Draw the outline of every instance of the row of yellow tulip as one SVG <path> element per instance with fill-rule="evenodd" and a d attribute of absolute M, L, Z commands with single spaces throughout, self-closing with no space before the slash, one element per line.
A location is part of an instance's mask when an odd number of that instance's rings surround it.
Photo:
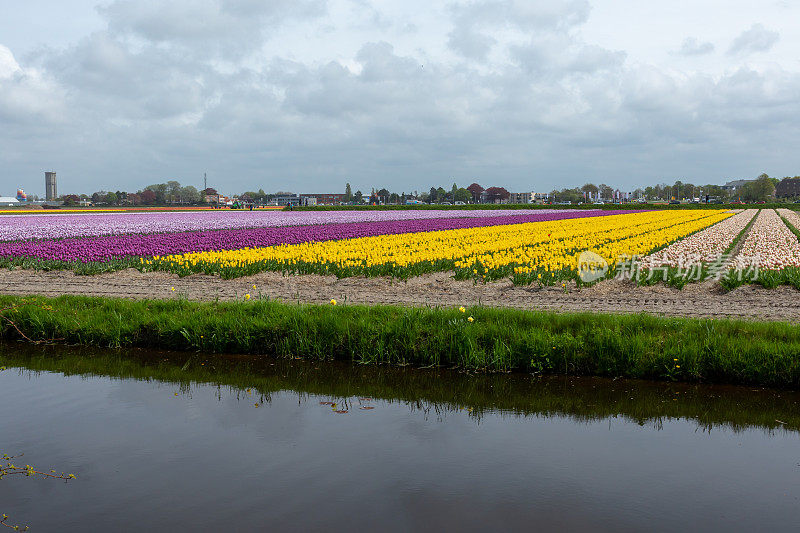
<path fill-rule="evenodd" d="M 144 261 L 144 266 L 187 274 L 193 272 L 217 272 L 226 277 L 234 277 L 266 270 L 279 270 L 302 273 L 331 273 L 342 276 L 358 274 L 390 274 L 406 276 L 433 271 L 450 270 L 491 278 L 512 273 L 516 269 L 550 272 L 576 272 L 576 256 L 583 250 L 592 250 L 613 264 L 619 255 L 644 254 L 727 218 L 731 214 L 721 210 L 678 210 L 610 215 L 600 217 L 379 236 L 238 250 L 201 252 L 159 257 Z"/>

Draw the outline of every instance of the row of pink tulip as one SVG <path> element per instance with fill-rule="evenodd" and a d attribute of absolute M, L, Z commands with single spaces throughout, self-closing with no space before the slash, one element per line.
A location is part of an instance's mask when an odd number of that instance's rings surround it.
<path fill-rule="evenodd" d="M 777 210 L 779 215 L 786 220 L 793 226 L 800 231 L 800 215 L 795 211 L 786 208 L 782 208 Z"/>
<path fill-rule="evenodd" d="M 703 263 L 712 263 L 720 260 L 721 256 L 726 252 L 736 238 L 750 222 L 757 213 L 757 208 L 738 212 L 733 216 L 719 223 L 672 244 L 665 248 L 642 259 L 641 265 L 646 268 L 655 268 L 663 266 L 686 267 Z"/>
<path fill-rule="evenodd" d="M 760 269 L 779 270 L 788 267 L 800 267 L 800 242 L 797 237 L 786 225 L 774 209 L 765 209 L 760 211 L 744 240 L 741 250 L 733 259 L 732 264 L 733 269 L 744 269 L 756 267 Z"/>

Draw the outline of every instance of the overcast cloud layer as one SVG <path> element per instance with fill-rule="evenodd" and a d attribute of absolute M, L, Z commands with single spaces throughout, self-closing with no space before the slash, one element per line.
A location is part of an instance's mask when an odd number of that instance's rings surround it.
<path fill-rule="evenodd" d="M 800 42 L 791 24 L 800 18 L 800 8 L 781 3 L 699 1 L 678 9 L 673 2 L 598 1 L 570 0 L 478 0 L 466 2 L 335 0 L 132 0 L 55 2 L 31 0 L 23 4 L 0 0 L 0 195 L 13 193 L 16 186 L 43 196 L 43 171 L 57 170 L 60 192 L 91 192 L 98 189 L 131 190 L 170 179 L 201 186 L 203 173 L 224 193 L 255 189 L 337 193 L 347 181 L 366 192 L 373 186 L 403 191 L 476 181 L 517 191 L 548 190 L 595 181 L 625 188 L 665 181 L 719 182 L 766 172 L 776 176 L 800 174 L 798 127 L 800 113 Z"/>

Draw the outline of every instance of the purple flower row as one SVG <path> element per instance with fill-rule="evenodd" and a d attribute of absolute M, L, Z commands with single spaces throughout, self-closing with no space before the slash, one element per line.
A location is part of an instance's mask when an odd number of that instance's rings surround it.
<path fill-rule="evenodd" d="M 399 220 L 379 222 L 362 222 L 274 228 L 259 228 L 136 235 L 106 236 L 39 241 L 0 242 L 0 257 L 85 262 L 101 262 L 128 257 L 147 257 L 194 252 L 238 249 L 383 235 L 480 227 L 602 216 L 625 213 L 630 211 L 572 210 L 565 212 L 539 212 L 535 214 L 462 218 L 445 218 L 421 220 Z"/>
<path fill-rule="evenodd" d="M 5 215 L 0 218 L 0 241 L 31 240 L 108 235 L 116 235 L 274 227 L 356 222 L 377 222 L 395 220 L 505 216 L 541 213 L 534 210 L 515 211 L 511 210 L 490 210 L 486 211 L 472 210 L 455 211 L 449 210 L 344 211 L 309 212 L 260 211 L 224 211 L 130 213 L 58 214 L 36 215 Z"/>

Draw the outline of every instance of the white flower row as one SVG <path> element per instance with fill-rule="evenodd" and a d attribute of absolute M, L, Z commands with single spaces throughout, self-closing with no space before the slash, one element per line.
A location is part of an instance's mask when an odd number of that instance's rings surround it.
<path fill-rule="evenodd" d="M 800 231 L 800 215 L 795 211 L 786 208 L 782 208 L 777 210 L 779 215 L 787 220 L 793 226 Z"/>
<path fill-rule="evenodd" d="M 786 267 L 800 267 L 800 242 L 797 237 L 786 225 L 774 209 L 763 209 L 759 214 L 745 239 L 739 254 L 733 258 L 732 265 L 733 269 L 745 269 L 755 267 L 762 269 L 780 270 Z"/>
<path fill-rule="evenodd" d="M 705 263 L 712 263 L 718 261 L 736 238 L 757 213 L 757 208 L 744 211 L 740 211 L 735 215 L 699 232 L 674 243 L 642 259 L 640 265 L 646 268 L 655 268 L 663 266 L 684 267 Z"/>

